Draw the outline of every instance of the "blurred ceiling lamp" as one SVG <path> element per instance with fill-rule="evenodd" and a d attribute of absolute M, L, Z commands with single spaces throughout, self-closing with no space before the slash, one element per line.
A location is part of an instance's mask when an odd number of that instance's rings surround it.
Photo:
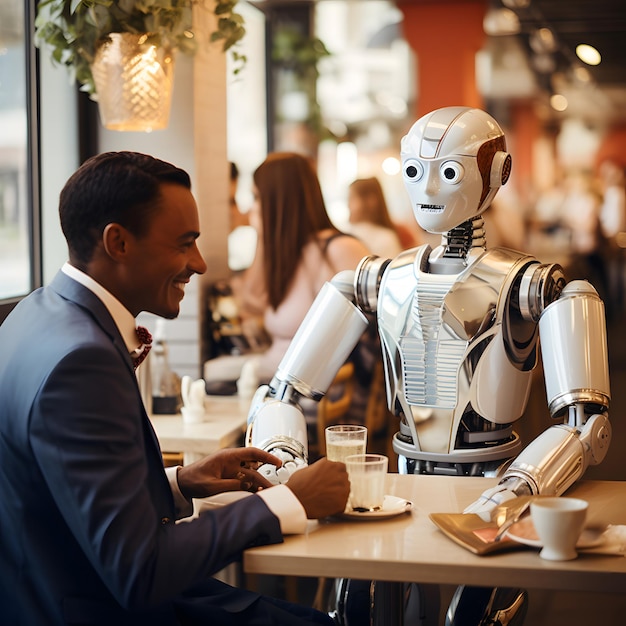
<path fill-rule="evenodd" d="M 585 67 L 577 65 L 573 69 L 573 74 L 577 81 L 581 83 L 587 83 L 591 81 L 591 76 L 589 71 Z"/>
<path fill-rule="evenodd" d="M 550 104 L 553 109 L 560 112 L 564 112 L 568 107 L 568 101 L 566 97 L 561 94 L 553 94 L 550 98 Z"/>
<path fill-rule="evenodd" d="M 598 50 L 592 46 L 587 44 L 579 44 L 576 48 L 576 54 L 580 60 L 589 65 L 595 66 L 600 64 L 601 60 L 601 56 Z"/>
<path fill-rule="evenodd" d="M 527 8 L 530 4 L 532 0 L 502 0 L 503 5 L 510 9 L 523 9 Z"/>
<path fill-rule="evenodd" d="M 397 175 L 400 171 L 401 167 L 400 162 L 397 158 L 393 157 L 388 157 L 383 160 L 382 165 L 382 170 L 387 174 L 392 176 Z"/>
<path fill-rule="evenodd" d="M 550 74 L 554 72 L 556 68 L 556 62 L 551 54 L 545 53 L 541 53 L 533 56 L 531 60 L 533 67 L 537 72 L 544 74 Z"/>
<path fill-rule="evenodd" d="M 96 51 L 92 69 L 96 89 L 101 120 L 106 129 L 122 131 L 150 131 L 166 128 L 169 120 L 174 70 L 174 57 L 169 49 L 159 48 L 146 42 L 148 36 L 126 33 L 111 33 L 106 41 Z"/>
<path fill-rule="evenodd" d="M 518 17 L 512 10 L 504 8 L 490 8 L 485 15 L 483 22 L 483 29 L 486 34 L 490 36 L 502 36 L 518 34 L 520 31 L 520 23 Z"/>
<path fill-rule="evenodd" d="M 529 45 L 534 52 L 539 53 L 554 52 L 557 47 L 556 40 L 552 31 L 549 28 L 543 27 L 531 32 L 529 39 Z"/>

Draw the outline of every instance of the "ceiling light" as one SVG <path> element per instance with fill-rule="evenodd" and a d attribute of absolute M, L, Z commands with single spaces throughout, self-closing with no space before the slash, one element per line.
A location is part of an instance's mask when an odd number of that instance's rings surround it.
<path fill-rule="evenodd" d="M 585 44 L 579 44 L 576 48 L 576 54 L 580 60 L 589 65 L 595 66 L 601 63 L 601 56 L 598 50 L 592 46 Z"/>
<path fill-rule="evenodd" d="M 576 79 L 577 80 L 582 83 L 586 83 L 590 82 L 591 78 L 589 71 L 585 67 L 581 66 L 577 66 L 573 68 L 573 73 Z"/>
<path fill-rule="evenodd" d="M 529 38 L 530 47 L 537 53 L 552 52 L 556 49 L 556 41 L 553 33 L 549 28 L 543 27 L 532 32 Z"/>
<path fill-rule="evenodd" d="M 387 157 L 382 164 L 382 168 L 385 173 L 392 176 L 398 174 L 401 168 L 400 162 L 397 158 L 393 157 Z"/>
<path fill-rule="evenodd" d="M 550 54 L 542 53 L 533 56 L 531 60 L 533 66 L 535 70 L 543 74 L 550 74 L 555 71 L 556 67 L 556 62 L 554 58 Z"/>
<path fill-rule="evenodd" d="M 554 110 L 561 112 L 565 111 L 568 107 L 568 102 L 566 97 L 560 94 L 555 94 L 550 97 L 550 104 Z"/>
<path fill-rule="evenodd" d="M 486 34 L 490 36 L 501 36 L 518 34 L 520 31 L 520 25 L 518 17 L 513 11 L 504 8 L 496 9 L 491 8 L 487 12 L 483 20 L 483 29 Z"/>
<path fill-rule="evenodd" d="M 507 7 L 511 9 L 520 9 L 527 8 L 530 4 L 531 0 L 502 0 L 502 4 Z"/>

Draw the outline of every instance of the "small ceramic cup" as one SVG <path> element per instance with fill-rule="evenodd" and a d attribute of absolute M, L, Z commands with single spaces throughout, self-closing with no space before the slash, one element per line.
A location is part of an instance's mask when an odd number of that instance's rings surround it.
<path fill-rule="evenodd" d="M 576 544 L 582 532 L 585 523 L 588 506 L 588 502 L 580 499 L 567 497 L 540 497 L 530 503 L 530 508 L 532 521 L 542 546 L 540 557 L 549 560 L 571 560 L 577 557 Z"/>

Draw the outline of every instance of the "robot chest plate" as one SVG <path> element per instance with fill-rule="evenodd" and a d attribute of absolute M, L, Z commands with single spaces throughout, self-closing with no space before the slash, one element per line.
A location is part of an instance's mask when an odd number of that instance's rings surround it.
<path fill-rule="evenodd" d="M 450 409 L 456 406 L 460 396 L 467 392 L 473 368 L 479 358 L 475 348 L 488 343 L 488 339 L 497 332 L 498 308 L 507 272 L 477 262 L 459 274 L 450 275 L 430 274 L 420 269 L 420 254 L 410 266 L 392 268 L 384 284 L 384 294 L 380 301 L 379 322 L 384 343 L 390 350 L 394 362 L 401 365 L 400 379 L 405 400 L 412 405 Z"/>

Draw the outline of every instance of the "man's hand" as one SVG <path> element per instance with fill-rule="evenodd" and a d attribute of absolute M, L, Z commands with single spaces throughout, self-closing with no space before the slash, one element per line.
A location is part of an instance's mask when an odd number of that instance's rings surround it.
<path fill-rule="evenodd" d="M 293 473 L 286 484 L 297 497 L 305 510 L 308 519 L 316 519 L 336 514 L 342 513 L 345 509 L 350 490 L 350 485 L 345 464 L 339 462 L 335 462 L 322 458 L 316 462 Z"/>
<path fill-rule="evenodd" d="M 180 490 L 186 498 L 202 498 L 228 491 L 236 491 L 240 490 L 253 492 L 273 486 L 257 469 L 264 464 L 271 464 L 280 467 L 282 463 L 280 459 L 273 455 L 254 447 L 244 448 L 227 448 L 191 464 L 180 468 L 177 477 Z"/>

